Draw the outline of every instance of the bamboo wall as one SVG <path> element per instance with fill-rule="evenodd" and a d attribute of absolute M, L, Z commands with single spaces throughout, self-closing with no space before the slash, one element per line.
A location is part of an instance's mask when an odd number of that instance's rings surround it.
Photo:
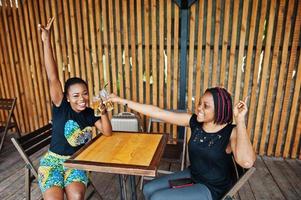
<path fill-rule="evenodd" d="M 180 18 L 181 11 L 172 0 L 55 0 L 26 0 L 16 5 L 2 0 L 0 10 L 0 97 L 18 97 L 15 113 L 22 132 L 32 131 L 51 120 L 51 105 L 47 80 L 44 65 L 42 45 L 37 24 L 46 24 L 47 19 L 52 16 L 56 18 L 53 25 L 52 41 L 59 70 L 60 81 L 64 81 L 70 77 L 77 76 L 88 81 L 90 94 L 95 94 L 108 82 L 110 91 L 126 98 L 145 103 L 150 103 L 168 109 L 177 109 L 179 92 Z M 281 157 L 301 158 L 300 147 L 301 120 L 300 109 L 301 62 L 300 53 L 301 0 L 201 0 L 190 7 L 188 52 L 187 59 L 187 108 L 193 112 L 200 96 L 207 87 L 222 86 L 229 90 L 235 102 L 250 94 L 247 128 L 254 147 L 259 154 Z M 155 131 L 170 131 L 171 127 L 160 126 Z M 126 109 L 115 105 L 114 114 Z M 1 112 L 0 119 L 6 117 Z"/>

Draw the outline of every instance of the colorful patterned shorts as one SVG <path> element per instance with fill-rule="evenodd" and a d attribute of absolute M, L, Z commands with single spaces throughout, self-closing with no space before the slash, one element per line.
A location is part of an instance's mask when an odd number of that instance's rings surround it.
<path fill-rule="evenodd" d="M 82 170 L 67 168 L 63 166 L 63 162 L 71 156 L 62 156 L 54 153 L 50 151 L 48 151 L 42 158 L 40 161 L 40 166 L 38 169 L 38 178 L 39 186 L 43 194 L 47 189 L 48 189 L 54 186 L 57 186 L 63 188 L 70 184 L 74 182 L 79 182 L 85 184 L 87 187 L 88 179 L 88 172 Z"/>

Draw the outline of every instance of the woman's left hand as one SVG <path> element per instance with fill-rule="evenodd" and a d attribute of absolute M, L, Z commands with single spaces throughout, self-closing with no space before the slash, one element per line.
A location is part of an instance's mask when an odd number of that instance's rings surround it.
<path fill-rule="evenodd" d="M 247 105 L 247 101 L 249 96 L 248 96 L 243 100 L 245 101 L 240 100 L 239 103 L 237 103 L 234 107 L 233 113 L 236 120 L 237 121 L 245 120 L 244 119 L 246 114 L 248 110 Z"/>
<path fill-rule="evenodd" d="M 109 96 L 108 100 L 112 101 L 114 103 L 122 104 L 123 102 L 121 101 L 125 100 L 115 94 L 113 93 L 112 92 Z"/>
<path fill-rule="evenodd" d="M 54 17 L 50 18 L 49 19 L 46 26 L 44 26 L 40 24 L 38 24 L 38 28 L 41 32 L 41 37 L 43 42 L 44 42 L 50 39 L 50 31 L 52 26 L 53 20 L 54 22 Z"/>

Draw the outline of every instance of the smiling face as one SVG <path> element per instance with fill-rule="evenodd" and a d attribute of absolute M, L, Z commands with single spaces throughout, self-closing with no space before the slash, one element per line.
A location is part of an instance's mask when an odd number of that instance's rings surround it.
<path fill-rule="evenodd" d="M 67 101 L 70 102 L 70 105 L 72 109 L 76 112 L 80 112 L 84 110 L 85 110 L 89 103 L 89 99 L 88 90 L 85 84 L 80 83 L 76 83 L 69 86 L 67 94 Z"/>
<path fill-rule="evenodd" d="M 206 92 L 200 99 L 199 101 L 199 105 L 197 108 L 197 121 L 200 122 L 206 122 L 204 123 L 210 122 L 214 122 L 215 118 L 214 105 L 214 100 L 212 95 L 210 92 Z"/>

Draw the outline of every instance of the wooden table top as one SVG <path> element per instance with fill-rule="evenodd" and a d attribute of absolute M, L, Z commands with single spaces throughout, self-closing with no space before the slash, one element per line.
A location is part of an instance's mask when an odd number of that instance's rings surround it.
<path fill-rule="evenodd" d="M 109 137 L 105 136 L 98 136 L 88 143 L 64 163 L 65 166 L 75 168 L 91 171 L 124 174 L 147 176 L 155 176 L 167 139 L 166 134 L 154 134 L 130 132 L 113 132 L 113 135 Z"/>

